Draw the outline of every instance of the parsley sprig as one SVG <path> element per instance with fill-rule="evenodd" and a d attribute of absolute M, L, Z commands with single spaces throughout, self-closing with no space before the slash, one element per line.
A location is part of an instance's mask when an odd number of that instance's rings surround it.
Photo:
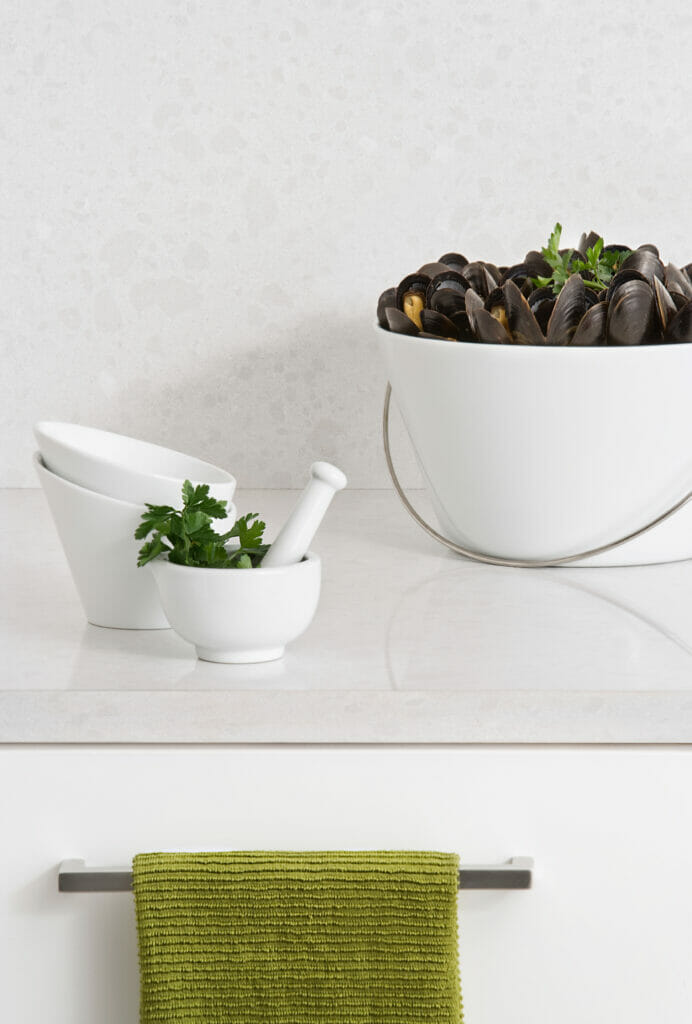
<path fill-rule="evenodd" d="M 562 231 L 561 223 L 557 223 L 549 239 L 547 246 L 541 249 L 541 254 L 552 270 L 551 276 L 537 276 L 531 279 L 535 287 L 552 287 L 555 294 L 558 294 L 570 276 L 578 272 L 583 278 L 585 286 L 599 292 L 607 288 L 613 276 L 630 253 L 630 250 L 604 250 L 604 239 L 599 237 L 593 246 L 587 249 L 585 261 L 575 256 L 575 249 L 560 250 L 560 242 Z"/>
<path fill-rule="evenodd" d="M 169 561 L 182 565 L 209 568 L 254 568 L 260 565 L 270 545 L 262 543 L 265 526 L 256 513 L 250 513 L 236 520 L 232 528 L 224 534 L 217 534 L 212 525 L 213 520 L 221 520 L 227 517 L 226 501 L 210 497 L 208 484 L 195 486 L 186 479 L 182 489 L 183 508 L 179 511 L 171 507 L 148 504 L 134 535 L 137 540 L 153 535 L 138 552 L 138 566 L 142 566 L 164 553 Z M 238 538 L 239 546 L 229 551 L 224 545 L 233 538 Z"/>

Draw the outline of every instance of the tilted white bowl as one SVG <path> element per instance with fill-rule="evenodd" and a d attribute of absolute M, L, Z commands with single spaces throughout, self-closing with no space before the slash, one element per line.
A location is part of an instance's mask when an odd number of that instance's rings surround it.
<path fill-rule="evenodd" d="M 442 532 L 454 542 L 483 553 L 510 559 L 551 559 L 586 551 L 636 531 L 692 490 L 692 344 L 677 344 L 594 348 L 548 347 L 452 342 L 401 335 L 376 328 L 394 397 L 410 435 Z M 692 557 L 692 503 L 667 520 L 623 546 L 579 564 L 620 565 L 673 561 Z"/>
<path fill-rule="evenodd" d="M 196 484 L 209 484 L 211 494 L 217 499 L 231 502 L 236 486 L 235 477 L 220 468 L 188 455 L 154 444 L 107 431 L 71 423 L 40 421 L 33 428 L 45 466 L 52 472 L 77 485 L 120 500 L 138 504 L 163 504 L 180 507 L 183 482 L 187 479 Z"/>
<path fill-rule="evenodd" d="M 321 580 L 321 563 L 318 556 L 309 552 L 301 562 L 285 566 L 251 569 L 225 569 L 199 568 L 177 565 L 161 556 L 149 564 L 159 590 L 162 604 L 171 625 L 180 636 L 195 646 L 199 658 L 206 661 L 229 663 L 250 663 L 276 660 L 284 655 L 286 644 L 300 636 L 312 621 L 319 599 Z"/>
<path fill-rule="evenodd" d="M 49 505 L 80 599 L 89 622 L 95 625 L 119 628 L 142 629 L 168 628 L 168 624 L 154 581 L 145 569 L 137 567 L 137 553 L 142 542 L 134 540 L 134 534 L 144 507 L 108 497 L 72 484 L 46 468 L 38 451 L 34 456 L 34 464 Z"/>

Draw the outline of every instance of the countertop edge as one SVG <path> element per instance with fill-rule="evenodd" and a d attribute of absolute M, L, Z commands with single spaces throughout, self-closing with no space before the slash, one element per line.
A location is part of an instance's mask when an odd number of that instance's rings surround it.
<path fill-rule="evenodd" d="M 692 744 L 692 692 L 604 692 L 488 691 L 289 691 L 261 690 L 185 692 L 133 691 L 0 691 L 0 744 L 442 744 Z"/>

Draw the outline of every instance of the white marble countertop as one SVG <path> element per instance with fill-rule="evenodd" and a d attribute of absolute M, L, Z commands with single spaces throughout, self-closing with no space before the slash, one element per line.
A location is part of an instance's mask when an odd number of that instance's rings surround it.
<path fill-rule="evenodd" d="M 389 491 L 346 491 L 338 495 L 314 545 L 323 560 L 323 595 L 314 623 L 282 661 L 255 666 L 225 666 L 196 661 L 193 649 L 169 630 L 130 632 L 87 625 L 41 491 L 0 489 L 0 520 L 5 552 L 5 570 L 0 587 L 0 742 L 171 743 L 692 743 L 692 562 L 638 568 L 519 570 L 476 565 L 446 553 L 416 527 Z M 270 525 L 279 526 L 295 499 L 294 491 L 240 491 L 238 511 L 259 510 Z"/>

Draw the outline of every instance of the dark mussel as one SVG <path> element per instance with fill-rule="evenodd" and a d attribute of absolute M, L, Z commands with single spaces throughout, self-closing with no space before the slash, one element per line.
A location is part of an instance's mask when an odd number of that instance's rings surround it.
<path fill-rule="evenodd" d="M 582 318 L 571 340 L 571 346 L 597 346 L 606 344 L 606 333 L 608 305 L 605 301 L 601 301 L 589 308 Z"/>
<path fill-rule="evenodd" d="M 586 311 L 586 302 L 584 281 L 576 274 L 569 277 L 558 296 L 547 326 L 546 337 L 547 345 L 569 345 L 581 319 Z"/>
<path fill-rule="evenodd" d="M 387 307 L 394 307 L 396 303 L 396 288 L 392 287 L 385 290 L 381 295 L 378 301 L 377 310 L 377 317 L 379 325 L 385 329 L 389 329 L 388 323 L 385 313 Z"/>
<path fill-rule="evenodd" d="M 455 270 L 461 273 L 468 264 L 469 261 L 462 254 L 456 253 L 447 253 L 439 258 L 438 262 L 445 265 L 447 268 Z"/>
<path fill-rule="evenodd" d="M 543 334 L 546 335 L 548 323 L 557 299 L 552 286 L 544 286 L 533 291 L 527 298 L 529 306 Z"/>
<path fill-rule="evenodd" d="M 662 262 L 658 256 L 649 249 L 640 246 L 629 255 L 623 262 L 620 269 L 624 270 L 631 269 L 639 271 L 650 284 L 652 284 L 654 276 L 659 277 L 663 282 L 665 277 L 665 270 Z"/>
<path fill-rule="evenodd" d="M 622 269 L 614 274 L 609 284 L 606 294 L 607 301 L 611 301 L 616 290 L 625 282 L 631 280 L 637 280 L 647 282 L 647 278 L 639 271 L 634 269 Z"/>
<path fill-rule="evenodd" d="M 484 305 L 485 310 L 501 323 L 504 328 L 509 332 L 509 323 L 506 310 L 505 299 L 505 294 L 502 287 L 498 286 L 494 288 L 486 299 Z"/>
<path fill-rule="evenodd" d="M 463 295 L 470 286 L 467 280 L 459 272 L 446 269 L 431 279 L 426 290 L 426 305 L 430 306 L 432 297 L 437 290 L 446 289 L 456 291 Z"/>
<path fill-rule="evenodd" d="M 557 250 L 561 256 L 569 256 L 567 264 L 568 268 L 571 269 L 576 261 L 586 262 L 586 255 L 577 248 L 565 248 Z"/>
<path fill-rule="evenodd" d="M 608 306 L 607 323 L 607 344 L 617 346 L 628 346 L 646 344 L 660 340 L 660 332 L 657 321 L 652 287 L 645 281 L 631 280 L 623 283 L 616 291 Z"/>
<path fill-rule="evenodd" d="M 512 280 L 507 280 L 502 287 L 507 326 L 513 340 L 516 344 L 527 345 L 545 345 L 546 339 L 530 308 L 526 298 Z"/>
<path fill-rule="evenodd" d="M 524 262 L 505 269 L 501 274 L 499 281 L 500 285 L 504 284 L 508 280 L 512 280 L 527 298 L 535 289 L 533 282 L 533 276 L 528 267 Z"/>
<path fill-rule="evenodd" d="M 692 342 L 692 300 L 689 300 L 675 315 L 671 320 L 664 336 L 664 341 L 672 343 L 679 343 Z"/>
<path fill-rule="evenodd" d="M 692 298 L 692 285 L 686 272 L 681 270 L 669 262 L 665 268 L 664 282 L 669 292 L 675 292 L 684 295 L 688 298 Z"/>
<path fill-rule="evenodd" d="M 427 276 L 432 279 L 437 275 L 447 271 L 451 268 L 440 262 L 431 262 L 425 264 L 419 268 L 418 273 Z"/>
<path fill-rule="evenodd" d="M 476 329 L 476 313 L 484 308 L 484 300 L 473 288 L 469 288 L 465 294 L 465 309 L 471 329 L 475 335 Z"/>
<path fill-rule="evenodd" d="M 622 244 L 608 244 L 603 246 L 602 251 L 604 253 L 618 253 L 623 254 L 626 256 L 630 254 L 633 250 L 630 246 Z"/>
<path fill-rule="evenodd" d="M 499 274 L 497 280 L 493 275 L 486 265 L 481 262 L 468 263 L 463 272 L 463 276 L 474 290 L 485 299 L 496 286 L 499 282 Z"/>
<path fill-rule="evenodd" d="M 430 309 L 423 309 L 420 314 L 423 331 L 427 334 L 450 340 L 458 340 L 459 334 L 459 330 L 449 318 L 440 312 Z"/>
<path fill-rule="evenodd" d="M 466 306 L 464 293 L 450 288 L 440 288 L 431 294 L 428 304 L 431 309 L 439 312 L 450 318 L 459 312 L 465 312 Z"/>
<path fill-rule="evenodd" d="M 476 340 L 475 335 L 470 323 L 468 315 L 465 311 L 458 311 L 451 319 L 458 331 L 458 340 L 468 342 Z"/>
<path fill-rule="evenodd" d="M 388 329 L 393 332 L 410 335 L 418 335 L 419 331 L 417 327 L 410 317 L 401 310 L 396 307 L 387 307 L 385 310 L 385 316 L 387 321 Z"/>
<path fill-rule="evenodd" d="M 605 294 L 597 291 L 592 287 L 585 287 L 585 298 L 587 310 L 601 301 L 605 301 Z M 600 301 L 599 296 L 599 295 L 604 294 L 604 299 Z"/>
<path fill-rule="evenodd" d="M 655 308 L 657 315 L 661 332 L 665 335 L 666 330 L 669 323 L 677 313 L 677 307 L 666 287 L 658 278 L 654 278 L 654 288 Z"/>
<path fill-rule="evenodd" d="M 425 307 L 425 295 L 430 279 L 427 275 L 417 273 L 406 276 L 399 285 L 396 291 L 396 306 L 408 316 L 417 328 L 421 329 L 420 312 Z"/>
<path fill-rule="evenodd" d="M 586 253 L 588 249 L 593 247 L 599 240 L 602 236 L 592 230 L 588 233 L 583 233 L 576 248 L 581 252 Z"/>
<path fill-rule="evenodd" d="M 646 250 L 652 253 L 657 257 L 660 258 L 660 254 L 658 248 L 654 244 L 650 243 L 645 243 L 637 247 L 641 250 Z"/>
<path fill-rule="evenodd" d="M 552 269 L 540 252 L 533 250 L 527 253 L 522 264 L 527 267 L 528 272 L 531 277 L 551 277 L 552 273 Z"/>
<path fill-rule="evenodd" d="M 489 343 L 506 344 L 511 343 L 511 336 L 500 322 L 486 310 L 482 306 L 475 311 L 474 318 L 474 325 L 475 337 L 477 341 Z"/>

